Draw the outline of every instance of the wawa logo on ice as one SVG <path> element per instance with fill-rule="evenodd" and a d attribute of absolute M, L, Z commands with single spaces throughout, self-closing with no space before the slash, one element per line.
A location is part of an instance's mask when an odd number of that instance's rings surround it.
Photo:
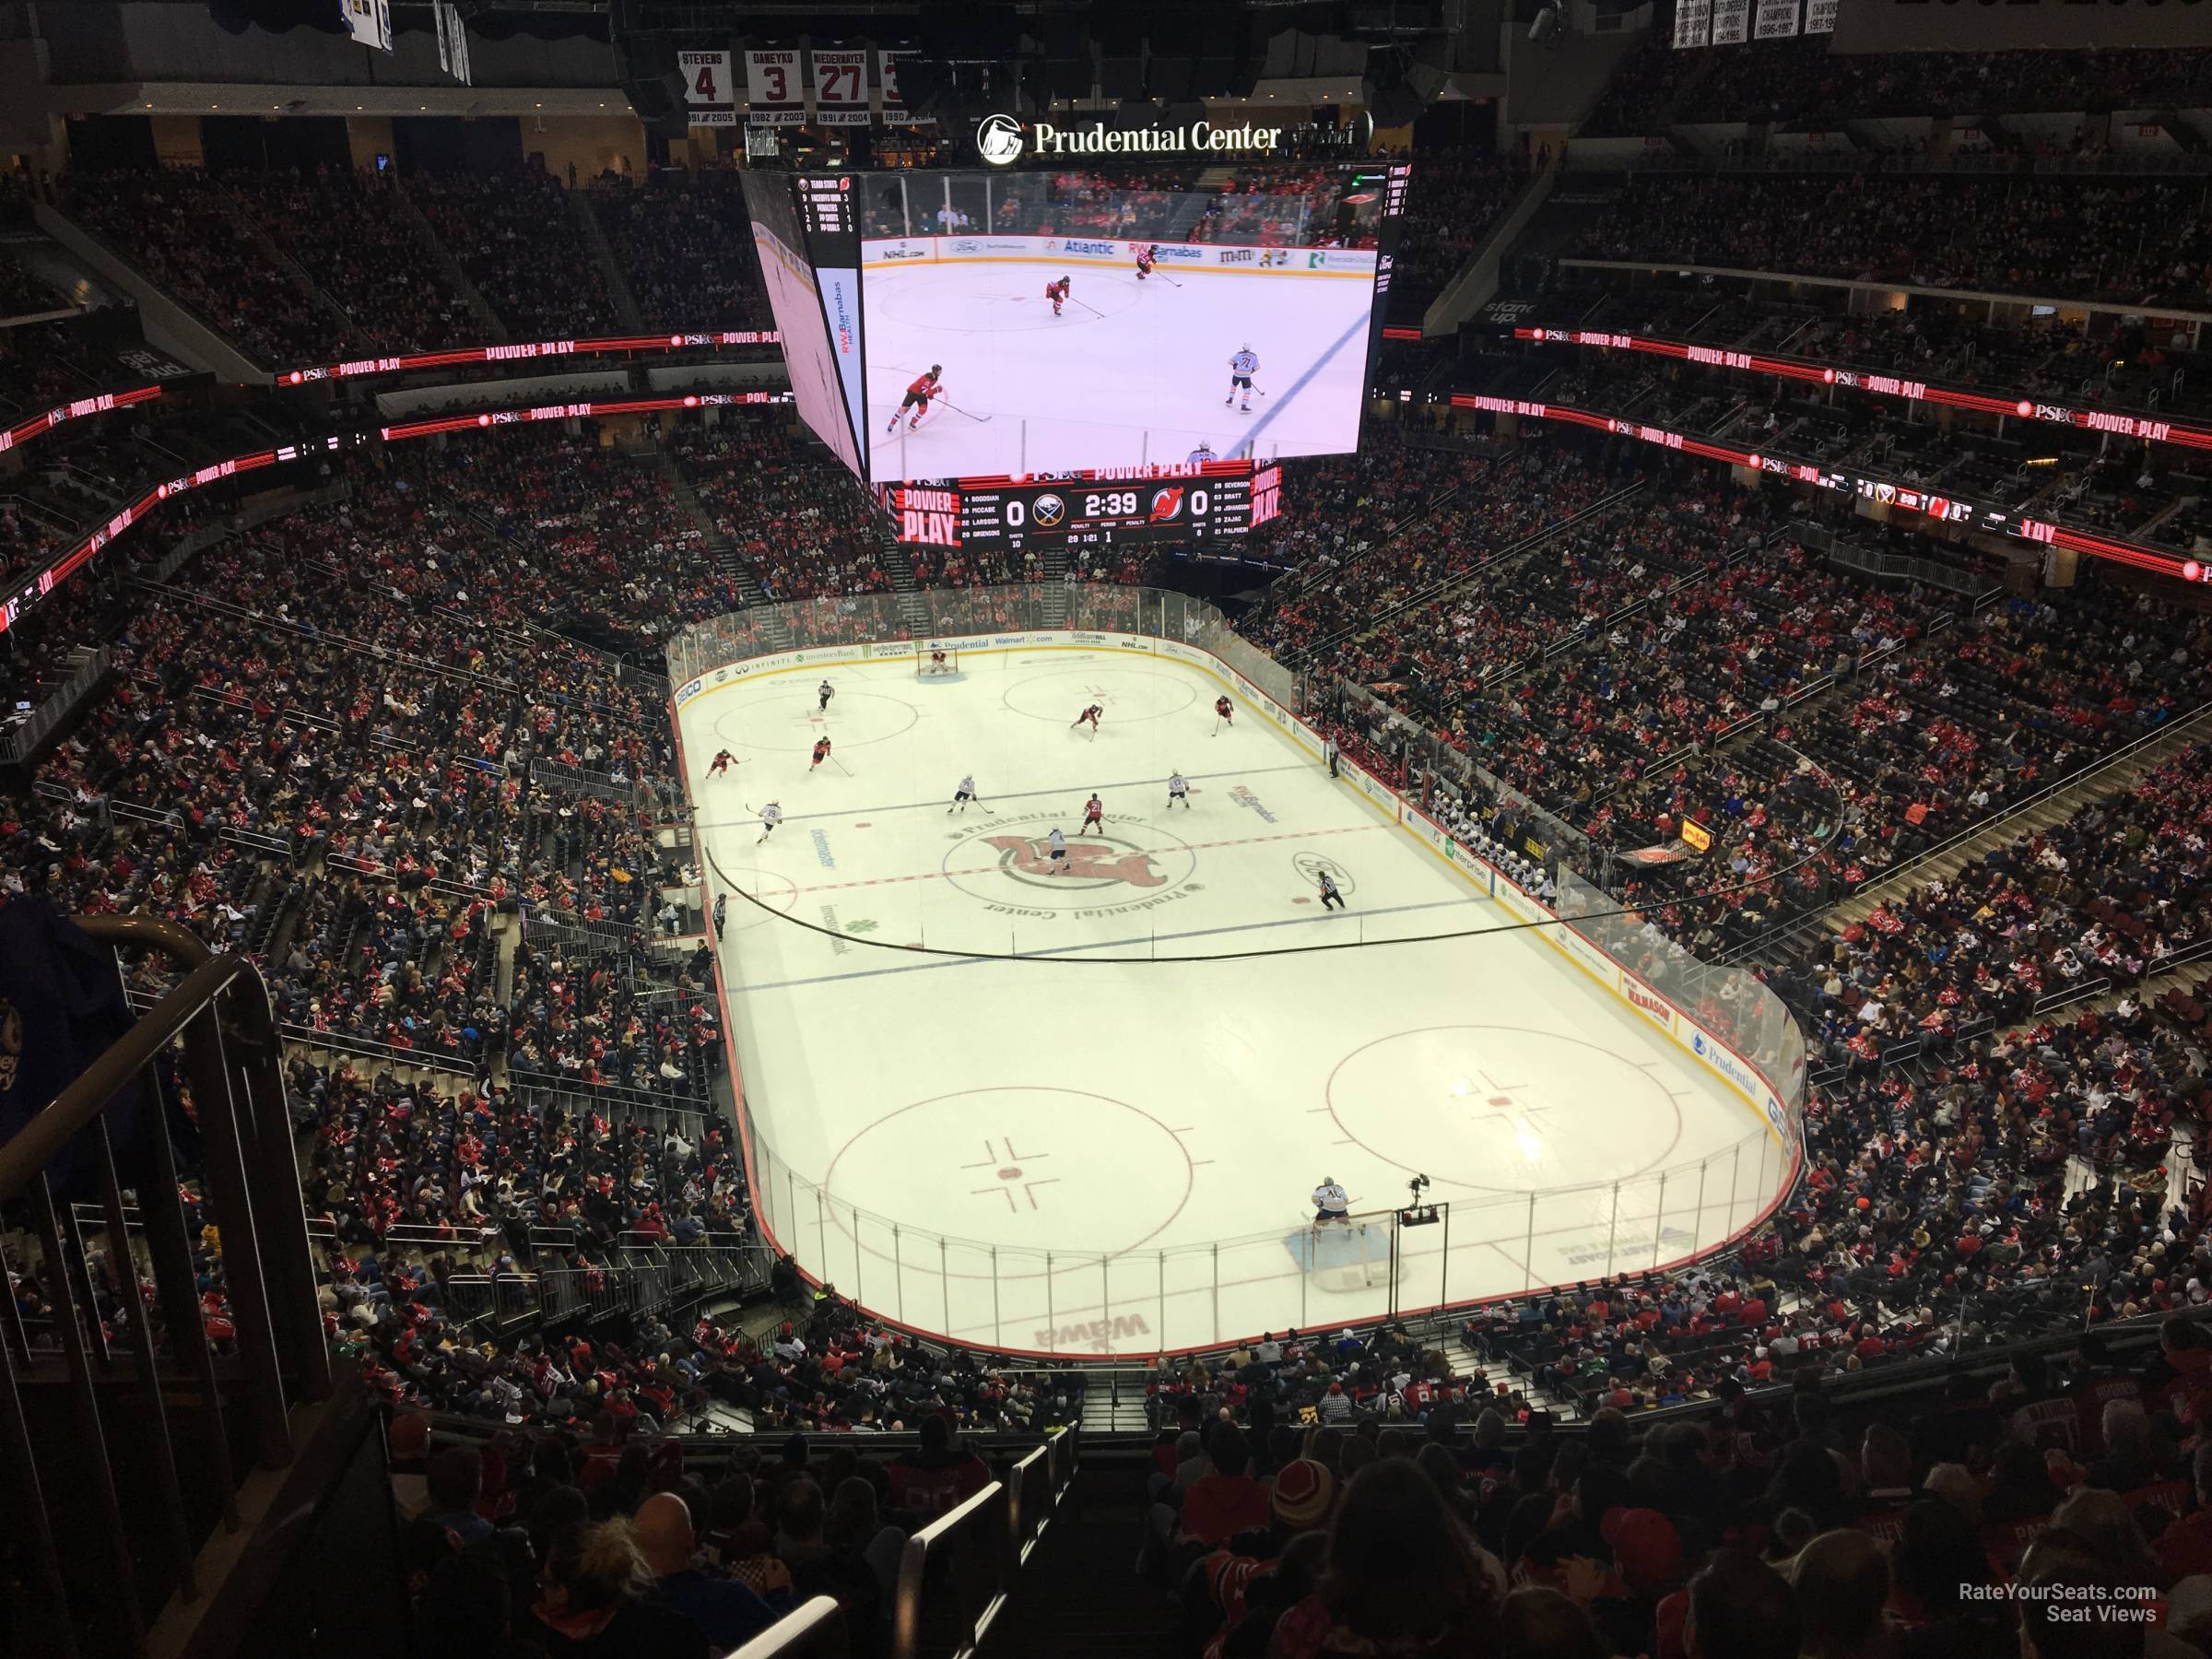
<path fill-rule="evenodd" d="M 1072 877 L 1124 883 L 1147 888 L 1164 886 L 1165 878 L 1154 870 L 1150 853 L 1140 850 L 1122 851 L 1103 841 L 1069 840 L 1065 871 L 1056 877 L 1044 842 L 1024 835 L 1002 835 L 986 838 L 986 843 L 999 852 L 1001 868 L 1026 876 L 1066 880 Z"/>

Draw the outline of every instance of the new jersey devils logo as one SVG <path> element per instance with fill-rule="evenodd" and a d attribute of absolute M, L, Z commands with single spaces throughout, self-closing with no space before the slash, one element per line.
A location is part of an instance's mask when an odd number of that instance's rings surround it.
<path fill-rule="evenodd" d="M 1154 870 L 1151 854 L 1139 849 L 1124 852 L 1104 841 L 1072 840 L 1067 842 L 1067 856 L 1061 879 L 1071 877 L 1123 882 L 1135 887 L 1158 887 L 1165 884 L 1165 878 Z M 1048 857 L 1044 841 L 1026 836 L 1012 834 L 986 837 L 986 843 L 999 851 L 1001 868 L 1026 876 L 1047 877 L 1053 876 L 1053 861 Z"/>

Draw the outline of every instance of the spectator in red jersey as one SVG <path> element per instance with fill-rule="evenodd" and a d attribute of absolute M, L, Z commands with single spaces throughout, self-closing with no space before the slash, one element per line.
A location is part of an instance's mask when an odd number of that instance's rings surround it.
<path fill-rule="evenodd" d="M 942 1416 L 924 1417 L 919 1427 L 920 1447 L 916 1453 L 893 1462 L 888 1471 L 893 1507 L 924 1524 L 950 1512 L 990 1482 L 989 1468 L 965 1441 L 955 1444 L 950 1425 Z"/>
<path fill-rule="evenodd" d="M 1212 1548 L 1244 1528 L 1265 1525 L 1269 1515 L 1268 1488 L 1251 1474 L 1251 1450 L 1241 1431 L 1231 1423 L 1217 1423 L 1209 1435 L 1210 1470 L 1197 1478 L 1184 1494 L 1175 1524 L 1174 1543 L 1179 1547 L 1193 1545 Z"/>

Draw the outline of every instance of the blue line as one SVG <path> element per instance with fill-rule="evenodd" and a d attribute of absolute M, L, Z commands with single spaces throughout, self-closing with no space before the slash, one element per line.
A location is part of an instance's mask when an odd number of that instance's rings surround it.
<path fill-rule="evenodd" d="M 1019 955 L 974 956 L 757 984 L 730 984 L 731 994 L 786 989 L 840 981 L 947 968 L 1018 962 L 1032 959 L 1118 948 L 1148 941 L 1185 939 L 1297 925 L 1317 925 L 1329 912 L 1322 915 L 1288 918 L 1269 922 L 1229 925 L 1161 935 L 1151 935 L 1042 948 Z M 1467 898 L 1418 903 L 1352 913 L 1376 916 L 1478 903 L 1482 895 L 1471 894 Z M 1156 959 L 1171 962 L 1181 960 L 1197 966 L 1230 959 L 1206 957 L 1185 959 Z"/>
<path fill-rule="evenodd" d="M 1248 459 L 1255 453 L 1258 438 L 1295 398 L 1358 332 L 1370 326 L 1372 322 L 1372 302 L 1371 298 L 1369 312 L 1361 316 L 1318 359 L 1301 374 L 1246 434 L 1242 448 Z M 1366 388 L 1360 387 L 1357 394 L 1364 401 Z"/>
<path fill-rule="evenodd" d="M 826 818 L 852 818 L 865 813 L 880 814 L 947 806 L 949 797 L 938 796 L 917 802 L 826 810 L 817 813 L 787 815 L 783 822 L 794 823 Z M 1187 779 L 1195 782 L 1313 770 L 1310 762 L 1295 762 L 1271 767 L 1237 769 L 1207 773 L 1186 774 Z M 993 801 L 1012 802 L 1051 795 L 1064 796 L 1081 786 L 1066 786 L 994 794 Z M 757 818 L 692 825 L 694 831 L 757 827 Z M 1147 778 L 1105 783 L 1099 789 L 1126 789 L 1156 784 L 1164 787 L 1165 778 Z"/>

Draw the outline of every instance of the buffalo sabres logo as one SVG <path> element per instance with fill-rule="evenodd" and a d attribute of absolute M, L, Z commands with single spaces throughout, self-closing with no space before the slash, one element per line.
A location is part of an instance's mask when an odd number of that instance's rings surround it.
<path fill-rule="evenodd" d="M 986 843 L 998 851 L 1001 868 L 1014 874 L 1065 882 L 1074 878 L 1153 888 L 1164 885 L 1166 878 L 1156 871 L 1151 854 L 1140 849 L 1124 849 L 1099 840 L 1069 840 L 1064 871 L 1055 877 L 1045 841 L 1020 834 L 986 837 Z"/>

